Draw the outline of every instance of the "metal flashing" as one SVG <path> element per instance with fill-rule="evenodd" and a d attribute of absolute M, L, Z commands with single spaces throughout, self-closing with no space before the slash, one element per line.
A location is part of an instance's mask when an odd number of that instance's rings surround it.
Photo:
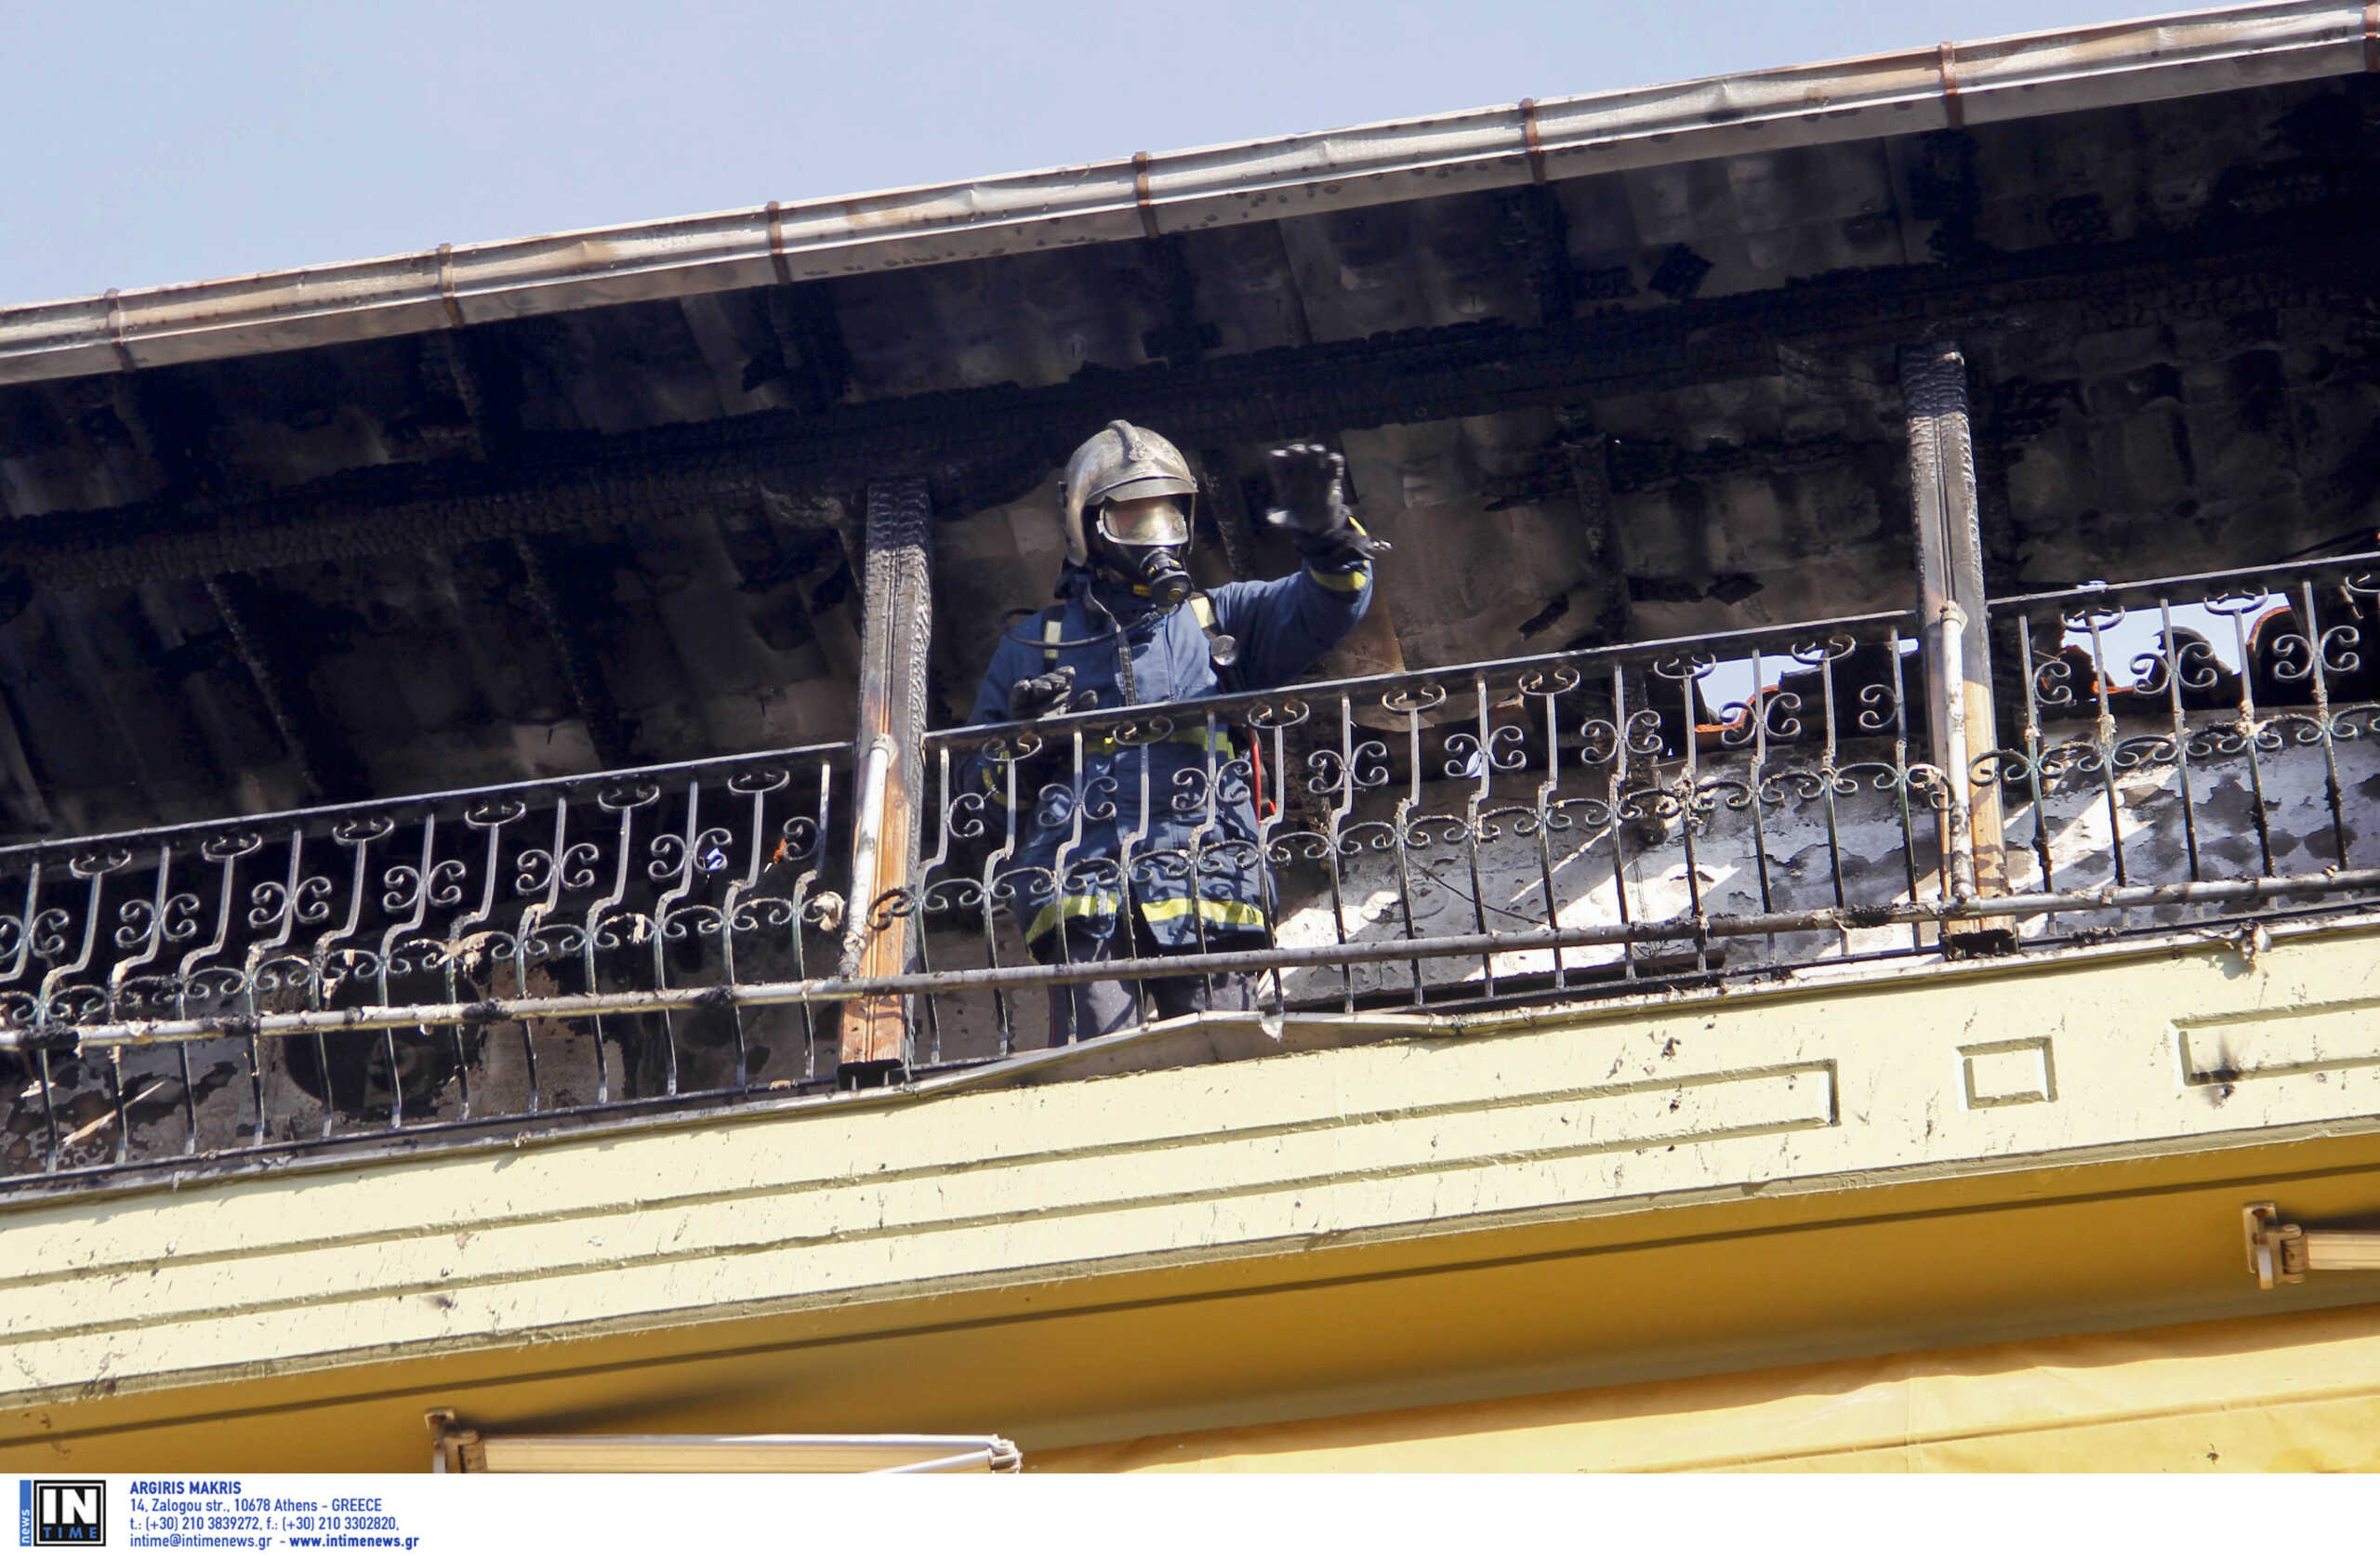
<path fill-rule="evenodd" d="M 2380 50 L 2373 6 L 2349 0 L 2281 1 L 1562 99 L 911 189 L 756 206 L 712 214 L 0 309 L 0 383 L 27 382 L 318 346 L 634 301 L 668 298 L 1276 219 L 1283 216 L 1397 203 L 1422 187 L 1437 194 L 1931 128 L 1959 126 L 2360 73 Z"/>

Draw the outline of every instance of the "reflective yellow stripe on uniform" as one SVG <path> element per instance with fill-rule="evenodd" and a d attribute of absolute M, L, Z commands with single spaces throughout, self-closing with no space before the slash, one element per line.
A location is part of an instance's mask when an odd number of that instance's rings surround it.
<path fill-rule="evenodd" d="M 1246 903 L 1182 897 L 1140 904 L 1142 916 L 1151 923 L 1180 918 L 1188 915 L 1195 901 L 1202 917 L 1211 924 L 1261 929 L 1266 927 L 1262 908 Z"/>
<path fill-rule="evenodd" d="M 1238 902 L 1182 897 L 1144 903 L 1140 907 L 1141 916 L 1151 924 L 1186 917 L 1195 901 L 1202 917 L 1210 925 L 1263 930 L 1267 925 L 1261 907 Z M 1064 918 L 1078 918 L 1117 912 L 1121 904 L 1113 893 L 1066 896 L 1046 906 L 1034 919 L 1025 937 L 1028 943 L 1038 941 Z"/>
<path fill-rule="evenodd" d="M 1308 563 L 1305 569 L 1308 575 L 1323 587 L 1338 592 L 1359 593 L 1368 584 L 1368 572 L 1364 567 L 1358 566 L 1345 573 L 1324 573 Z M 1348 518 L 1348 525 L 1356 534 L 1368 537 L 1368 532 L 1350 514 Z"/>
<path fill-rule="evenodd" d="M 1227 731 L 1219 729 L 1210 732 L 1203 728 L 1182 731 L 1159 737 L 1157 741 L 1144 744 L 1174 743 L 1192 745 L 1229 760 L 1236 755 Z M 1108 736 L 1090 737 L 1085 738 L 1085 751 L 1094 754 L 1112 755 L 1118 747 L 1118 742 Z"/>
<path fill-rule="evenodd" d="M 1101 892 L 1083 895 L 1072 895 L 1061 898 L 1045 907 L 1034 919 L 1025 935 L 1027 943 L 1037 941 L 1055 927 L 1061 917 L 1083 917 L 1116 913 L 1120 900 L 1113 893 Z"/>

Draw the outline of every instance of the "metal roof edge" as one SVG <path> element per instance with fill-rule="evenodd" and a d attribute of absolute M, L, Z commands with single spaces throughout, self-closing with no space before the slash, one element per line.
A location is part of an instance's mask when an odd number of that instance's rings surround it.
<path fill-rule="evenodd" d="M 432 331 L 511 318 L 1179 232 L 1441 194 L 1889 134 L 1951 127 L 2380 70 L 2380 5 L 2358 0 L 2283 0 L 1532 102 L 952 183 L 827 198 L 0 309 L 0 384 L 33 382 Z"/>

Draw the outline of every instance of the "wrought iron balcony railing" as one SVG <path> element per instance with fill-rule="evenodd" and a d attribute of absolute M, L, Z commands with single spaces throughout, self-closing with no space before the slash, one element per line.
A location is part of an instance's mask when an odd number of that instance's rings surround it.
<path fill-rule="evenodd" d="M 2188 926 L 2228 935 L 2274 914 L 2338 913 L 2380 891 L 2369 825 L 2379 807 L 2380 557 L 2362 557 L 1994 600 L 1989 610 L 1997 740 L 1937 758 L 1918 616 L 1899 612 L 930 734 L 931 803 L 907 885 L 847 904 L 855 762 L 846 745 L 0 850 L 0 1187 L 20 1189 L 139 1169 L 223 1168 L 343 1143 L 399 1143 L 548 1121 L 727 1104 L 835 1086 L 838 1016 L 858 996 L 896 996 L 915 1073 L 980 1063 L 1048 1043 L 1047 986 L 1223 971 L 1249 974 L 1266 1014 L 1504 1006 L 2027 947 Z M 1116 961 L 1037 960 L 1025 933 L 1053 899 L 1191 903 L 1226 873 L 1258 883 L 1249 912 L 1188 910 L 1197 943 L 1160 957 L 1127 911 Z M 896 921 L 918 949 L 907 972 L 860 979 L 858 949 Z"/>

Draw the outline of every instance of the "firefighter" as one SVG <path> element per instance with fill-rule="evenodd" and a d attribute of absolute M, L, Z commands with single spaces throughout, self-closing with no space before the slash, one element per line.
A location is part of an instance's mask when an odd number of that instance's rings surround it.
<path fill-rule="evenodd" d="M 1197 590 L 1186 569 L 1198 484 L 1179 451 L 1157 433 L 1117 420 L 1083 443 L 1067 464 L 1060 501 L 1067 553 L 1054 604 L 1009 627 L 972 708 L 974 724 L 1025 720 L 1266 689 L 1302 677 L 1363 617 L 1371 598 L 1371 557 L 1385 545 L 1368 536 L 1343 505 L 1343 458 L 1321 447 L 1299 443 L 1272 451 L 1267 464 L 1276 503 L 1267 521 L 1289 534 L 1304 562 L 1291 576 Z M 1028 946 L 1038 960 L 1077 964 L 1260 947 L 1270 943 L 1248 754 L 1200 718 L 1151 743 L 1119 742 L 1085 732 L 1081 772 L 1072 771 L 1072 736 L 1053 737 L 1040 761 L 1018 763 L 1019 855 L 1004 872 Z M 1051 985 L 1051 1044 L 1106 1035 L 1138 1023 L 1141 988 L 1112 979 Z M 1252 1008 L 1251 982 L 1240 975 L 1152 978 L 1144 985 L 1159 1019 L 1202 1009 Z M 969 775 L 1004 803 L 1012 785 L 1004 765 L 977 760 Z"/>

